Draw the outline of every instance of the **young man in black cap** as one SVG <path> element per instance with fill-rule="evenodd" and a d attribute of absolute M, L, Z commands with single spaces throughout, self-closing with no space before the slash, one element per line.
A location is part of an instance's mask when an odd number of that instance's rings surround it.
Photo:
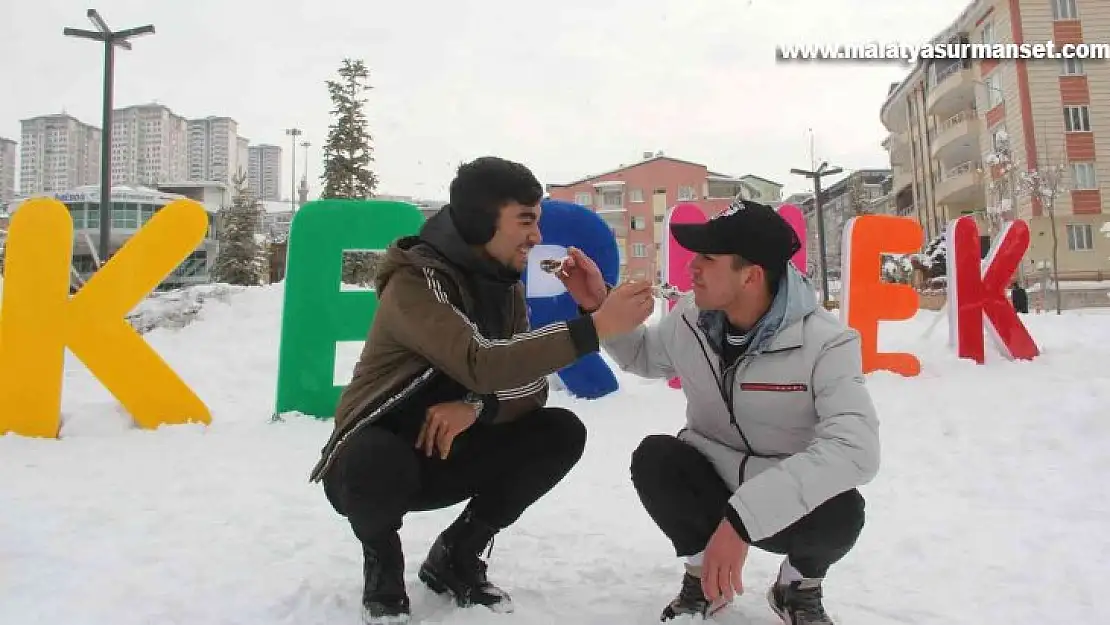
<path fill-rule="evenodd" d="M 405 623 L 410 613 L 399 530 L 407 512 L 440 509 L 469 500 L 461 515 L 438 537 L 419 571 L 419 578 L 434 591 L 452 596 L 460 606 L 483 605 L 500 612 L 512 610 L 509 595 L 486 579 L 486 564 L 480 557 L 497 532 L 517 521 L 524 511 L 554 487 L 580 459 L 587 434 L 581 421 L 567 409 L 545 406 L 548 393 L 546 376 L 599 349 L 599 340 L 629 331 L 643 322 L 655 307 L 649 283 L 618 286 L 596 313 L 530 330 L 522 274 L 530 250 L 540 242 L 541 185 L 524 165 L 489 156 L 462 166 L 450 188 L 450 204 L 426 222 L 419 235 L 400 239 L 387 250 L 375 282 L 380 302 L 352 379 L 338 402 L 334 430 L 310 479 L 322 482 L 329 501 L 349 522 L 362 546 L 364 565 L 363 609 L 366 623 Z"/>
<path fill-rule="evenodd" d="M 694 289 L 661 322 L 603 342 L 603 348 L 626 370 L 648 378 L 680 377 L 687 401 L 686 424 L 676 435 L 649 435 L 632 454 L 631 475 L 642 504 L 687 563 L 679 594 L 662 610 L 663 621 L 685 614 L 710 615 L 743 590 L 741 572 L 750 545 L 785 556 L 767 596 L 772 608 L 788 625 L 831 625 L 822 603 L 822 581 L 829 569 L 852 549 L 864 525 L 864 500 L 856 488 L 876 476 L 880 454 L 876 411 L 865 385 L 858 334 L 818 304 L 812 285 L 789 262 L 801 245 L 792 228 L 769 206 L 740 200 L 703 225 L 672 225 L 677 243 L 697 254 L 691 265 Z M 563 281 L 584 310 L 594 310 L 608 300 L 595 263 L 576 251 Z"/>

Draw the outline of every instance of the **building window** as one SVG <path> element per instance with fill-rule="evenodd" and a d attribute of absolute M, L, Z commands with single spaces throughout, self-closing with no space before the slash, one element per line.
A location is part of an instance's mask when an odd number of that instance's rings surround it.
<path fill-rule="evenodd" d="M 1068 246 L 1070 251 L 1089 251 L 1093 249 L 1093 241 L 1092 228 L 1090 224 L 1068 224 L 1066 227 L 1067 232 Z"/>
<path fill-rule="evenodd" d="M 1081 106 L 1070 106 L 1064 107 L 1064 111 L 1066 131 L 1071 132 L 1087 132 L 1091 131 L 1089 112 L 1089 108 L 1086 104 Z"/>
<path fill-rule="evenodd" d="M 606 192 L 602 192 L 601 197 L 601 203 L 603 207 L 618 208 L 623 206 L 623 200 L 621 191 L 610 192 Z"/>
<path fill-rule="evenodd" d="M 631 221 L 631 228 L 634 230 L 646 230 L 646 221 L 645 217 L 641 216 L 632 216 Z"/>
<path fill-rule="evenodd" d="M 647 258 L 646 244 L 642 243 L 632 243 L 632 256 L 636 258 Z"/>
<path fill-rule="evenodd" d="M 690 186 L 682 186 L 678 188 L 677 201 L 693 201 L 697 199 L 696 193 L 694 187 Z"/>
<path fill-rule="evenodd" d="M 992 44 L 996 43 L 994 27 L 993 21 L 988 21 L 983 26 L 981 33 L 981 42 L 984 44 Z"/>
<path fill-rule="evenodd" d="M 1061 60 L 1061 75 L 1081 75 L 1085 74 L 1084 65 L 1082 59 L 1076 58 L 1066 58 Z"/>
<path fill-rule="evenodd" d="M 632 189 L 629 193 L 629 201 L 632 203 L 644 203 L 643 190 L 641 189 Z"/>
<path fill-rule="evenodd" d="M 984 86 L 986 90 L 987 104 L 987 111 L 1003 103 L 1003 92 L 1001 86 L 1001 76 L 997 73 L 993 73 L 985 79 Z"/>
<path fill-rule="evenodd" d="M 592 206 L 592 193 L 586 192 L 579 192 L 575 194 L 575 203 L 584 206 Z"/>
<path fill-rule="evenodd" d="M 1053 8 L 1053 15 L 1055 20 L 1073 20 L 1078 19 L 1077 5 L 1075 0 L 1052 0 Z"/>
<path fill-rule="evenodd" d="M 1098 188 L 1096 177 L 1096 172 L 1094 163 L 1086 162 L 1071 163 L 1074 187 L 1073 188 L 1077 190 L 1089 190 Z"/>

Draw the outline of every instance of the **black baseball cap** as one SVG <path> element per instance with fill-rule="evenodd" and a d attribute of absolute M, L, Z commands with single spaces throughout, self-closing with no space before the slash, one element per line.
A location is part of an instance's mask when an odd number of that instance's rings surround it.
<path fill-rule="evenodd" d="M 799 237 L 792 227 L 770 206 L 747 200 L 737 199 L 726 209 L 703 224 L 671 224 L 670 229 L 677 243 L 682 247 L 694 253 L 710 255 L 737 255 L 748 261 L 768 269 L 784 269 L 788 262 L 801 247 Z"/>

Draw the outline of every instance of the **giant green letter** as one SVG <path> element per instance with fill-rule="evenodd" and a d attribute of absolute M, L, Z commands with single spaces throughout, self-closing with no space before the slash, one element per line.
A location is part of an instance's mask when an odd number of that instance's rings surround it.
<path fill-rule="evenodd" d="M 341 291 L 342 263 L 343 252 L 349 250 L 381 251 L 399 237 L 416 234 L 425 219 L 417 207 L 405 202 L 374 200 L 322 200 L 306 204 L 297 211 L 291 224 L 288 245 L 277 386 L 276 414 L 294 411 L 320 418 L 332 418 L 342 388 L 334 383 L 336 342 L 364 340 L 378 305 L 377 294 L 372 291 Z"/>

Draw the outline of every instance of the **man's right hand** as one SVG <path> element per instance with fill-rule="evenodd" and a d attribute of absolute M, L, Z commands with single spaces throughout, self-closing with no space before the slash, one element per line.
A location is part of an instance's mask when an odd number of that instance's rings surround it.
<path fill-rule="evenodd" d="M 592 316 L 599 338 L 604 339 L 625 334 L 632 331 L 644 322 L 654 310 L 655 301 L 651 284 L 644 281 L 634 281 L 622 284 L 611 290 L 597 311 Z"/>

